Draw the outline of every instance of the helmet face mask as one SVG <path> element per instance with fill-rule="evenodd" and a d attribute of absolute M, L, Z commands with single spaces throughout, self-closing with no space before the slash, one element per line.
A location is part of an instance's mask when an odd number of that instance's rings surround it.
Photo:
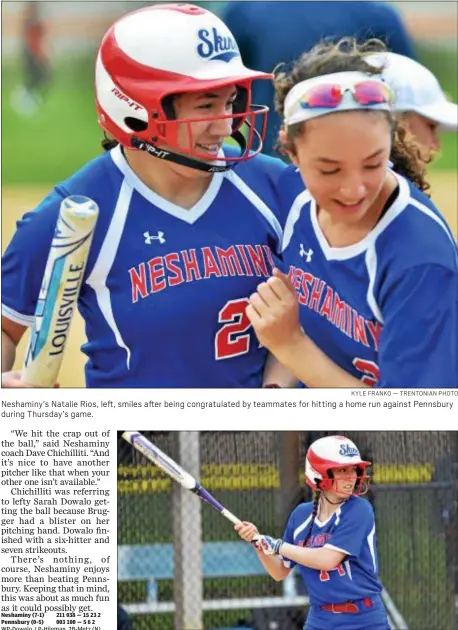
<path fill-rule="evenodd" d="M 265 133 L 267 117 L 263 115 L 261 132 L 256 127 L 258 114 L 264 114 L 264 108 L 257 110 L 252 107 L 253 111 L 248 113 L 237 105 L 237 96 L 233 108 L 233 112 L 216 115 L 210 115 L 196 116 L 195 109 L 191 116 L 187 115 L 183 117 L 179 114 L 175 118 L 175 111 L 173 111 L 173 117 L 157 123 L 155 127 L 155 135 L 148 139 L 154 143 L 183 155 L 191 156 L 204 161 L 214 160 L 235 162 L 247 159 L 247 151 L 249 146 L 252 152 L 250 157 L 256 155 L 263 148 L 259 137 Z M 244 148 L 239 156 L 225 157 L 218 151 L 214 156 L 196 146 L 204 137 L 207 144 L 217 143 L 220 147 L 224 139 L 237 133 L 246 124 L 244 139 Z M 167 97 L 166 110 L 174 109 L 174 100 L 182 95 Z M 196 93 L 192 99 L 195 103 L 200 95 L 204 97 L 205 93 Z M 224 127 L 225 122 L 226 134 L 214 133 Z M 136 133 L 136 136 L 141 138 L 150 132 L 145 133 Z M 222 88 L 221 92 L 227 92 L 227 88 Z M 243 92 L 248 93 L 247 89 L 243 87 Z M 218 96 L 218 90 L 216 90 L 214 96 Z M 190 97 L 189 92 L 184 97 Z M 228 86 L 230 89 L 237 86 Z"/>
<path fill-rule="evenodd" d="M 340 473 L 336 476 L 335 469 L 327 469 L 327 478 L 319 482 L 319 489 L 324 490 L 329 490 L 336 493 L 349 496 L 354 495 L 361 496 L 367 493 L 370 483 L 370 478 L 365 472 L 365 466 L 355 466 L 355 474 L 344 474 Z M 354 487 L 350 490 L 347 488 L 350 484 Z"/>
<path fill-rule="evenodd" d="M 235 162 L 248 159 L 261 151 L 266 126 L 268 107 L 252 105 L 251 100 L 252 81 L 256 78 L 270 79 L 271 75 L 250 70 L 243 65 L 237 45 L 232 35 L 222 21 L 209 11 L 190 5 L 170 5 L 154 5 L 126 15 L 116 22 L 105 35 L 100 47 L 96 64 L 96 102 L 99 124 L 107 134 L 127 148 L 145 148 L 143 142 L 157 149 L 165 147 L 168 156 L 173 151 L 197 160 L 212 161 L 215 157 L 197 149 L 194 128 L 196 124 L 206 122 L 209 127 L 218 121 L 218 129 L 224 128 L 222 121 L 230 120 L 226 130 L 241 144 L 241 155 L 234 157 L 217 156 L 218 162 Z M 174 116 L 173 100 L 176 95 L 213 93 L 224 88 L 238 88 L 232 113 L 226 109 L 217 115 L 203 116 Z M 242 138 L 240 130 L 245 123 L 247 131 Z M 187 132 L 180 131 L 184 124 Z"/>
<path fill-rule="evenodd" d="M 315 441 L 310 447 L 307 453 L 305 472 L 306 482 L 311 488 L 325 492 L 330 491 L 349 496 L 354 495 L 360 496 L 366 494 L 369 488 L 370 479 L 366 472 L 366 467 L 371 466 L 371 462 L 362 460 L 359 451 L 354 443 L 344 436 L 329 436 Z M 356 475 L 342 474 L 335 476 L 333 472 L 350 467 L 356 467 Z M 344 489 L 342 485 L 348 486 L 350 481 L 355 482 L 352 490 Z"/>

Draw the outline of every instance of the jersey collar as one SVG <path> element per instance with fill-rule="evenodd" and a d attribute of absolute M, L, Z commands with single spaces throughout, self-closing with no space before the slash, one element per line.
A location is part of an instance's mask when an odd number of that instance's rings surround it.
<path fill-rule="evenodd" d="M 404 211 L 409 202 L 410 196 L 410 190 L 407 182 L 403 177 L 392 171 L 398 181 L 399 187 L 399 194 L 394 202 L 374 228 L 359 242 L 346 247 L 331 247 L 325 237 L 318 222 L 316 201 L 311 197 L 310 213 L 312 226 L 319 244 L 324 255 L 327 260 L 347 260 L 355 257 L 365 252 L 396 217 Z"/>
<path fill-rule="evenodd" d="M 120 144 L 110 151 L 110 155 L 114 163 L 121 172 L 129 184 L 143 197 L 153 205 L 163 211 L 188 224 L 193 224 L 206 213 L 214 201 L 220 189 L 224 179 L 224 173 L 216 173 L 212 175 L 212 179 L 210 185 L 201 198 L 192 208 L 186 209 L 166 200 L 152 190 L 142 182 L 130 167 L 122 152 Z"/>

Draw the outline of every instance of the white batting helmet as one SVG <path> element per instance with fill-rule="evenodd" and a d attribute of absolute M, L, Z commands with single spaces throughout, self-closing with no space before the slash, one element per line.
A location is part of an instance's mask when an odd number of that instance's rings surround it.
<path fill-rule="evenodd" d="M 203 8 L 187 4 L 162 4 L 135 11 L 120 18 L 105 34 L 97 55 L 95 85 L 98 120 L 101 127 L 123 146 L 146 150 L 159 158 L 155 143 L 164 143 L 183 154 L 202 160 L 208 160 L 208 155 L 199 153 L 191 140 L 186 148 L 178 144 L 178 123 L 175 119 L 172 100 L 173 95 L 194 92 L 207 92 L 236 84 L 238 91 L 232 114 L 205 117 L 206 120 L 232 119 L 232 128 L 234 136 L 245 122 L 250 123 L 250 130 L 243 142 L 241 156 L 220 159 L 232 162 L 249 158 L 261 152 L 268 107 L 251 105 L 251 86 L 254 79 L 270 79 L 272 75 L 245 68 L 237 44 L 231 32 L 217 16 Z M 192 133 L 190 123 L 194 119 L 179 119 L 180 124 L 188 124 L 188 134 Z M 258 116 L 262 123 L 260 132 L 254 131 Z"/>
<path fill-rule="evenodd" d="M 351 440 L 343 436 L 328 436 L 317 440 L 309 447 L 306 455 L 305 470 L 306 483 L 313 489 L 328 490 L 332 489 L 333 479 L 333 470 L 350 466 L 357 466 L 357 482 L 353 494 L 361 495 L 368 491 L 369 478 L 366 474 L 366 467 L 371 466 L 371 462 L 362 460 L 359 450 Z"/>

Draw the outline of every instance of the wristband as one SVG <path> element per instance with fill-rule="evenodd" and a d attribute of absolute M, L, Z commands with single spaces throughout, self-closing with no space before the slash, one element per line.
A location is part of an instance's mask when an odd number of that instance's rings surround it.
<path fill-rule="evenodd" d="M 263 388 L 281 388 L 281 386 L 275 383 L 270 383 L 263 385 Z"/>
<path fill-rule="evenodd" d="M 282 539 L 278 539 L 275 543 L 274 548 L 274 553 L 277 555 L 281 554 L 280 553 L 280 549 L 284 541 Z"/>

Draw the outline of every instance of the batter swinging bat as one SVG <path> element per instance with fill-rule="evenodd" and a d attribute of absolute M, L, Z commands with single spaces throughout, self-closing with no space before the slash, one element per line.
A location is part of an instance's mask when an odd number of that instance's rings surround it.
<path fill-rule="evenodd" d="M 232 523 L 237 524 L 241 522 L 237 517 L 221 505 L 205 488 L 201 486 L 197 480 L 184 470 L 174 461 L 153 444 L 139 432 L 127 432 L 122 433 L 122 437 L 147 458 L 160 468 L 184 488 L 194 493 L 209 504 Z"/>
<path fill-rule="evenodd" d="M 82 282 L 99 210 L 97 204 L 86 196 L 73 195 L 66 198 L 62 201 L 35 311 L 35 316 L 22 374 L 23 381 L 36 387 L 52 387 L 56 382 Z"/>

